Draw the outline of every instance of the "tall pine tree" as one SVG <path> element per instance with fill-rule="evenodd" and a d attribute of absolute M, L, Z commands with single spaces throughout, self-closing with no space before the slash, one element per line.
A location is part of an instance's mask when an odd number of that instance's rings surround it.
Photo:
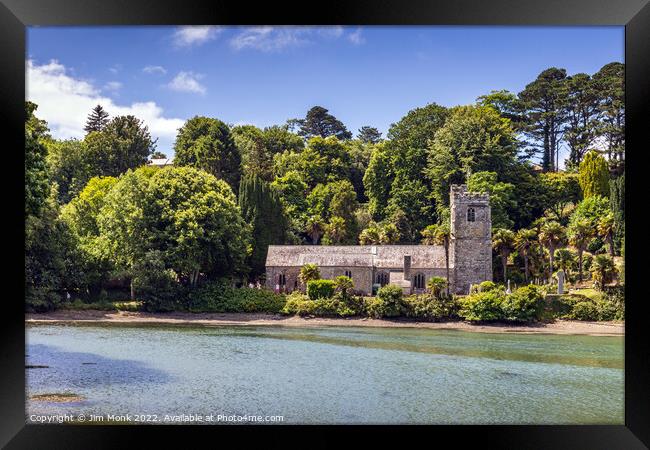
<path fill-rule="evenodd" d="M 109 121 L 109 114 L 104 110 L 102 106 L 98 104 L 91 112 L 88 117 L 84 130 L 88 133 L 96 131 L 102 131 Z"/>
<path fill-rule="evenodd" d="M 544 171 L 557 171 L 556 156 L 566 119 L 565 107 L 567 99 L 566 70 L 553 67 L 545 70 L 519 94 L 523 114 L 526 118 L 523 131 L 532 140 L 528 142 L 534 153 L 541 153 L 542 159 L 542 166 Z"/>
<path fill-rule="evenodd" d="M 269 244 L 281 244 L 285 241 L 287 226 L 287 221 L 278 195 L 270 188 L 269 184 L 253 174 L 242 179 L 239 190 L 239 204 L 244 220 L 252 226 L 253 246 L 248 262 L 251 269 L 250 275 L 252 279 L 256 279 L 265 272 L 265 263 Z"/>

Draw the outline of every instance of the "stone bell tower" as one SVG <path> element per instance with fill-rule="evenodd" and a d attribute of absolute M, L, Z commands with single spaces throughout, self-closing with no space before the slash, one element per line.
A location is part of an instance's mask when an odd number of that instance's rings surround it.
<path fill-rule="evenodd" d="M 450 265 L 453 269 L 453 292 L 459 294 L 468 294 L 470 286 L 485 281 L 492 281 L 491 211 L 488 194 L 468 193 L 466 185 L 452 185 L 450 191 L 451 240 L 450 245 Z"/>

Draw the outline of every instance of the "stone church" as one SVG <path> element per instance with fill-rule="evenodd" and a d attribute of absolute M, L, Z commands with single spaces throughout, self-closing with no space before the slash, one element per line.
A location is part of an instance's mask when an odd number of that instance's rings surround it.
<path fill-rule="evenodd" d="M 283 292 L 290 292 L 299 288 L 298 276 L 302 266 L 309 263 L 318 265 L 322 278 L 331 279 L 344 274 L 352 279 L 356 290 L 370 296 L 381 286 L 393 284 L 401 287 L 406 294 L 422 292 L 426 289 L 427 281 L 433 276 L 446 278 L 445 248 L 440 245 L 365 245 L 331 246 L 309 245 L 270 245 L 268 251 L 266 266 L 266 286 L 270 289 Z M 488 195 L 469 193 L 464 185 L 453 185 L 450 190 L 451 236 L 449 251 L 449 282 L 453 293 L 467 294 L 471 285 L 492 279 L 491 213 Z"/>

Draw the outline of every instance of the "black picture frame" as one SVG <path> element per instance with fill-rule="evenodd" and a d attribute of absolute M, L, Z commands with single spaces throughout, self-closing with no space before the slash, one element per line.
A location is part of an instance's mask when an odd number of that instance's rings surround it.
<path fill-rule="evenodd" d="M 650 357 L 646 299 L 632 293 L 643 293 L 643 259 L 647 254 L 647 228 L 644 223 L 645 190 L 642 168 L 647 167 L 650 88 L 650 5 L 647 0 L 621 0 L 609 2 L 594 0 L 516 0 L 382 1 L 370 2 L 338 0 L 310 7 L 306 2 L 266 3 L 258 4 L 232 1 L 168 0 L 0 0 L 0 51 L 2 66 L 0 70 L 1 116 L 7 129 L 1 142 L 4 153 L 3 185 L 5 212 L 4 225 L 11 235 L 5 235 L 5 287 L 15 283 L 16 294 L 5 292 L 1 316 L 3 320 L 0 359 L 0 412 L 0 445 L 10 448 L 124 448 L 134 446 L 139 441 L 147 445 L 195 447 L 198 439 L 207 438 L 210 445 L 226 445 L 226 438 L 237 438 L 238 444 L 248 446 L 253 438 L 266 446 L 340 446 L 360 434 L 366 446 L 378 444 L 402 445 L 415 437 L 425 446 L 463 445 L 526 449 L 546 448 L 633 449 L 650 447 Z M 25 425 L 25 346 L 24 305 L 18 300 L 22 292 L 15 280 L 24 279 L 24 232 L 23 177 L 20 148 L 24 148 L 24 120 L 26 41 L 25 27 L 39 25 L 172 25 L 177 24 L 311 24 L 424 25 L 625 25 L 627 190 L 632 202 L 626 213 L 626 270 L 625 389 L 625 426 L 331 426 L 327 427 L 299 426 L 262 427 L 242 426 L 201 427 L 193 426 L 109 426 Z"/>

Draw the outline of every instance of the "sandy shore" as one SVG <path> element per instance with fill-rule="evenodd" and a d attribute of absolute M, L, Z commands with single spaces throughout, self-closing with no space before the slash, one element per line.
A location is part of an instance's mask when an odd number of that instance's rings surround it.
<path fill-rule="evenodd" d="M 26 324 L 122 324 L 141 325 L 158 324 L 215 326 L 226 325 L 259 326 L 319 327 L 328 326 L 355 326 L 378 327 L 444 329 L 493 333 L 527 333 L 614 336 L 624 335 L 624 322 L 588 322 L 559 320 L 552 323 L 544 323 L 525 325 L 503 324 L 487 324 L 475 325 L 464 322 L 451 322 L 433 323 L 401 319 L 395 320 L 386 320 L 363 318 L 306 318 L 295 316 L 253 313 L 187 313 L 181 312 L 163 313 L 97 311 L 93 310 L 78 311 L 63 310 L 46 313 L 36 314 L 26 314 Z"/>

